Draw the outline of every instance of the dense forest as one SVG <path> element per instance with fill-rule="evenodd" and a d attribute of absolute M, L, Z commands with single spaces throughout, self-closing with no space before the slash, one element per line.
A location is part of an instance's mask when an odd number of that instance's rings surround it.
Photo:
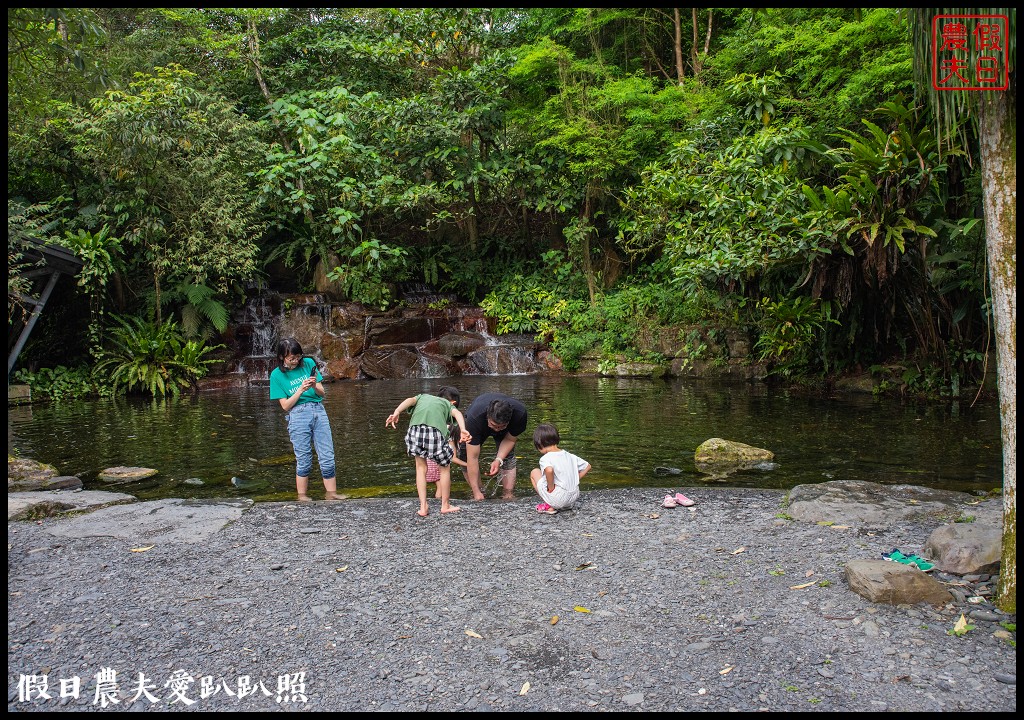
<path fill-rule="evenodd" d="M 162 394 L 203 374 L 233 308 L 260 288 L 322 292 L 384 310 L 398 304 L 397 283 L 419 281 L 486 308 L 501 332 L 537 333 L 572 370 L 584 353 L 652 360 L 660 334 L 674 333 L 694 359 L 714 359 L 717 335 L 734 328 L 750 334 L 757 357 L 780 376 L 803 380 L 866 371 L 903 392 L 954 395 L 978 389 L 992 340 L 977 134 L 966 121 L 940 146 L 929 102 L 915 95 L 913 51 L 907 16 L 894 9 L 570 9 L 19 9 L 9 9 L 8 117 L 9 343 L 25 315 L 32 266 L 25 253 L 33 239 L 68 248 L 84 263 L 80 274 L 56 294 L 19 359 L 20 378 L 56 381 L 46 369 L 61 365 L 63 391 L 109 391 L 112 384 Z"/>

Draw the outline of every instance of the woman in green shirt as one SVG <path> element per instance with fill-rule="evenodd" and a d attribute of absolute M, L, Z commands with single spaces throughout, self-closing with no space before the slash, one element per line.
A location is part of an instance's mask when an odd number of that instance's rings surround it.
<path fill-rule="evenodd" d="M 314 359 L 303 356 L 302 348 L 295 338 L 284 338 L 278 343 L 277 354 L 279 366 L 270 373 L 270 398 L 279 400 L 281 407 L 285 411 L 289 435 L 296 455 L 296 485 L 299 502 L 310 501 L 307 494 L 309 474 L 312 468 L 313 450 L 315 446 L 326 492 L 325 499 L 330 500 L 344 499 L 336 490 L 336 475 L 333 439 L 327 415 L 322 402 L 326 393 Z"/>

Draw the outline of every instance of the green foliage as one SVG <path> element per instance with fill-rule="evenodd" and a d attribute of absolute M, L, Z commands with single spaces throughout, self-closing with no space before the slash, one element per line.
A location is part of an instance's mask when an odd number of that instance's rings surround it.
<path fill-rule="evenodd" d="M 858 364 L 899 363 L 893 386 L 954 392 L 979 379 L 986 329 L 984 233 L 978 217 L 979 175 L 951 152 L 940 164 L 923 118 L 901 105 L 870 111 L 911 91 L 911 47 L 903 18 L 895 9 L 794 8 L 701 10 L 694 29 L 683 12 L 682 77 L 676 68 L 672 12 L 661 8 L 264 8 L 16 9 L 9 12 L 8 193 L 25 206 L 45 201 L 52 211 L 9 224 L 9 291 L 27 289 L 16 237 L 63 235 L 92 257 L 82 278 L 96 329 L 110 310 L 176 318 L 184 336 L 206 338 L 222 326 L 241 288 L 256 276 L 256 258 L 282 260 L 297 271 L 296 286 L 318 285 L 331 268 L 345 295 L 382 308 L 394 304 L 393 282 L 412 275 L 472 303 L 485 294 L 501 327 L 539 334 L 572 366 L 587 352 L 636 358 L 654 355 L 662 333 L 758 325 L 764 352 L 794 373 Z M 757 305 L 759 300 L 795 304 L 797 296 L 830 308 L 835 319 L 806 337 Z M 716 341 L 704 331 L 687 341 L 688 357 L 713 355 Z M 964 150 L 973 140 L 972 127 L 963 122 Z M 825 154 L 824 140 L 838 138 L 840 147 Z M 9 320 L 20 311 L 9 293 Z"/>
<path fill-rule="evenodd" d="M 760 335 L 755 345 L 761 359 L 771 361 L 775 371 L 784 376 L 790 376 L 797 372 L 808 370 L 816 360 L 816 351 L 820 344 L 820 335 L 827 323 L 839 323 L 831 316 L 829 303 L 820 303 L 805 296 L 796 296 L 773 301 L 767 297 L 761 299 L 756 307 L 760 315 L 758 322 Z"/>
<path fill-rule="evenodd" d="M 28 384 L 34 397 L 45 397 L 58 402 L 82 399 L 92 397 L 113 395 L 114 388 L 105 378 L 95 375 L 89 368 L 83 367 L 69 368 L 59 365 L 53 368 L 43 368 L 33 373 L 25 369 L 21 369 L 15 372 L 14 377 L 18 382 Z"/>
<path fill-rule="evenodd" d="M 89 299 L 90 321 L 88 332 L 90 352 L 96 353 L 102 342 L 102 332 L 107 284 L 116 273 L 123 269 L 122 253 L 123 249 L 119 238 L 111 236 L 109 225 L 105 224 L 96 233 L 81 228 L 75 233 L 66 231 L 63 239 L 57 241 L 72 251 L 84 263 L 76 276 L 78 285 L 84 289 Z"/>
<path fill-rule="evenodd" d="M 148 75 L 138 74 L 126 90 L 113 90 L 92 101 L 93 114 L 81 121 L 81 151 L 101 177 L 107 179 L 102 193 L 98 193 L 99 212 L 115 221 L 123 237 L 139 247 L 156 289 L 156 314 L 160 318 L 161 289 L 167 280 L 213 286 L 224 292 L 232 280 L 250 279 L 255 271 L 256 239 L 262 232 L 246 177 L 248 168 L 261 151 L 254 126 L 221 100 L 204 94 L 195 88 L 195 75 L 174 64 Z"/>
<path fill-rule="evenodd" d="M 35 242 L 44 243 L 52 239 L 51 235 L 56 225 L 52 215 L 53 207 L 49 204 L 27 205 L 8 199 L 8 304 L 9 324 L 29 311 L 23 305 L 22 297 L 27 296 L 31 288 L 31 279 L 25 274 L 33 269 L 33 264 L 24 259 L 24 251 Z"/>
<path fill-rule="evenodd" d="M 206 374 L 209 365 L 217 361 L 203 357 L 216 348 L 207 346 L 203 340 L 184 340 L 175 322 L 158 324 L 135 317 L 112 316 L 117 326 L 110 331 L 108 339 L 109 347 L 103 348 L 94 373 L 107 376 L 116 394 L 122 388 L 128 391 L 139 390 L 157 397 L 169 395 L 178 396 L 181 389 L 192 385 Z"/>
<path fill-rule="evenodd" d="M 404 248 L 386 245 L 375 239 L 362 241 L 348 253 L 348 264 L 331 270 L 328 274 L 328 279 L 341 283 L 343 290 L 350 299 L 374 307 L 385 309 L 394 302 L 392 283 L 404 280 L 408 276 L 407 261 L 408 253 Z"/>
<path fill-rule="evenodd" d="M 799 266 L 820 253 L 827 253 L 830 240 L 808 212 L 806 199 L 797 192 L 800 182 L 785 165 L 806 150 L 808 137 L 801 127 L 767 128 L 751 136 L 739 137 L 726 148 L 705 151 L 689 140 L 676 145 L 664 163 L 653 164 L 644 171 L 641 184 L 624 192 L 622 219 L 618 223 L 620 241 L 635 257 L 665 252 L 678 279 L 687 283 L 706 281 L 726 284 Z"/>
<path fill-rule="evenodd" d="M 896 121 L 896 129 L 888 133 L 867 119 L 862 121 L 869 133 L 863 137 L 849 131 L 840 131 L 839 136 L 846 140 L 848 147 L 832 151 L 843 159 L 837 165 L 850 199 L 849 214 L 840 225 L 847 238 L 857 237 L 869 247 L 880 241 L 884 247 L 893 243 L 901 254 L 905 251 L 907 242 L 924 236 L 936 238 L 936 233 L 914 217 L 922 211 L 917 204 L 928 195 L 937 192 L 936 174 L 946 169 L 938 160 L 938 148 L 930 130 L 925 125 L 915 132 L 911 109 L 896 103 L 885 103 L 879 111 Z M 845 241 L 842 248 L 849 254 L 855 254 Z"/>

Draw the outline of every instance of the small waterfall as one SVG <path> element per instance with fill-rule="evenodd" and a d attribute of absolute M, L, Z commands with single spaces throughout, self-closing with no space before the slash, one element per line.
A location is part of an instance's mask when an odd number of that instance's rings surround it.
<path fill-rule="evenodd" d="M 296 337 L 305 354 L 314 358 L 325 377 L 339 379 L 420 377 L 437 378 L 463 374 L 529 374 L 538 372 L 536 339 L 527 335 L 495 336 L 480 307 L 447 304 L 438 308 L 406 308 L 396 313 L 373 314 L 357 303 L 332 302 L 320 294 L 280 295 L 268 292 L 251 298 L 235 317 L 226 337 L 235 351 L 227 371 L 246 384 L 266 384 L 276 362 L 276 346 L 281 337 Z M 428 298 L 428 285 L 409 290 Z"/>
<path fill-rule="evenodd" d="M 228 373 L 242 375 L 247 385 L 256 382 L 266 382 L 270 372 L 276 363 L 276 345 L 279 338 L 277 328 L 284 313 L 279 296 L 261 294 L 248 300 L 243 307 L 239 318 L 235 321 L 233 332 L 235 351 L 235 360 L 229 363 Z"/>

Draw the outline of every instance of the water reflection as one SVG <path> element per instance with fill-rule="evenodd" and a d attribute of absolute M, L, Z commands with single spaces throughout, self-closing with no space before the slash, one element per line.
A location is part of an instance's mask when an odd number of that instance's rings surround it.
<path fill-rule="evenodd" d="M 404 454 L 404 421 L 397 431 L 384 428 L 384 418 L 404 398 L 452 381 L 463 394 L 463 408 L 480 393 L 497 390 L 521 399 L 530 411 L 530 424 L 517 449 L 524 471 L 538 460 L 530 438 L 537 423 L 550 421 L 560 429 L 564 447 L 589 460 L 595 466 L 583 484 L 584 489 L 627 486 L 690 487 L 711 483 L 735 486 L 784 488 L 833 479 L 850 479 L 964 490 L 988 490 L 1002 485 L 998 410 L 994 402 L 972 408 L 959 405 L 906 405 L 865 396 L 826 400 L 793 396 L 760 384 L 530 376 L 464 376 L 459 378 L 345 382 L 328 385 L 327 406 L 337 449 L 339 488 L 352 495 L 413 494 L 412 460 Z M 263 386 L 168 400 L 123 399 L 9 408 L 9 448 L 83 478 L 86 488 L 125 491 L 143 498 L 245 496 L 260 500 L 288 499 L 294 494 L 294 464 L 282 414 Z M 694 469 L 693 452 L 700 442 L 716 436 L 773 450 L 777 465 L 774 469 L 748 471 L 714 481 Z M 161 471 L 154 479 L 112 487 L 95 479 L 101 469 L 118 465 L 154 467 Z M 468 488 L 456 469 L 455 497 L 468 497 Z M 681 473 L 668 477 L 655 473 L 655 467 L 677 468 Z M 310 488 L 322 490 L 315 464 Z M 482 454 L 487 462 L 494 453 L 491 440 Z M 528 480 L 520 478 L 519 494 L 527 494 Z"/>

